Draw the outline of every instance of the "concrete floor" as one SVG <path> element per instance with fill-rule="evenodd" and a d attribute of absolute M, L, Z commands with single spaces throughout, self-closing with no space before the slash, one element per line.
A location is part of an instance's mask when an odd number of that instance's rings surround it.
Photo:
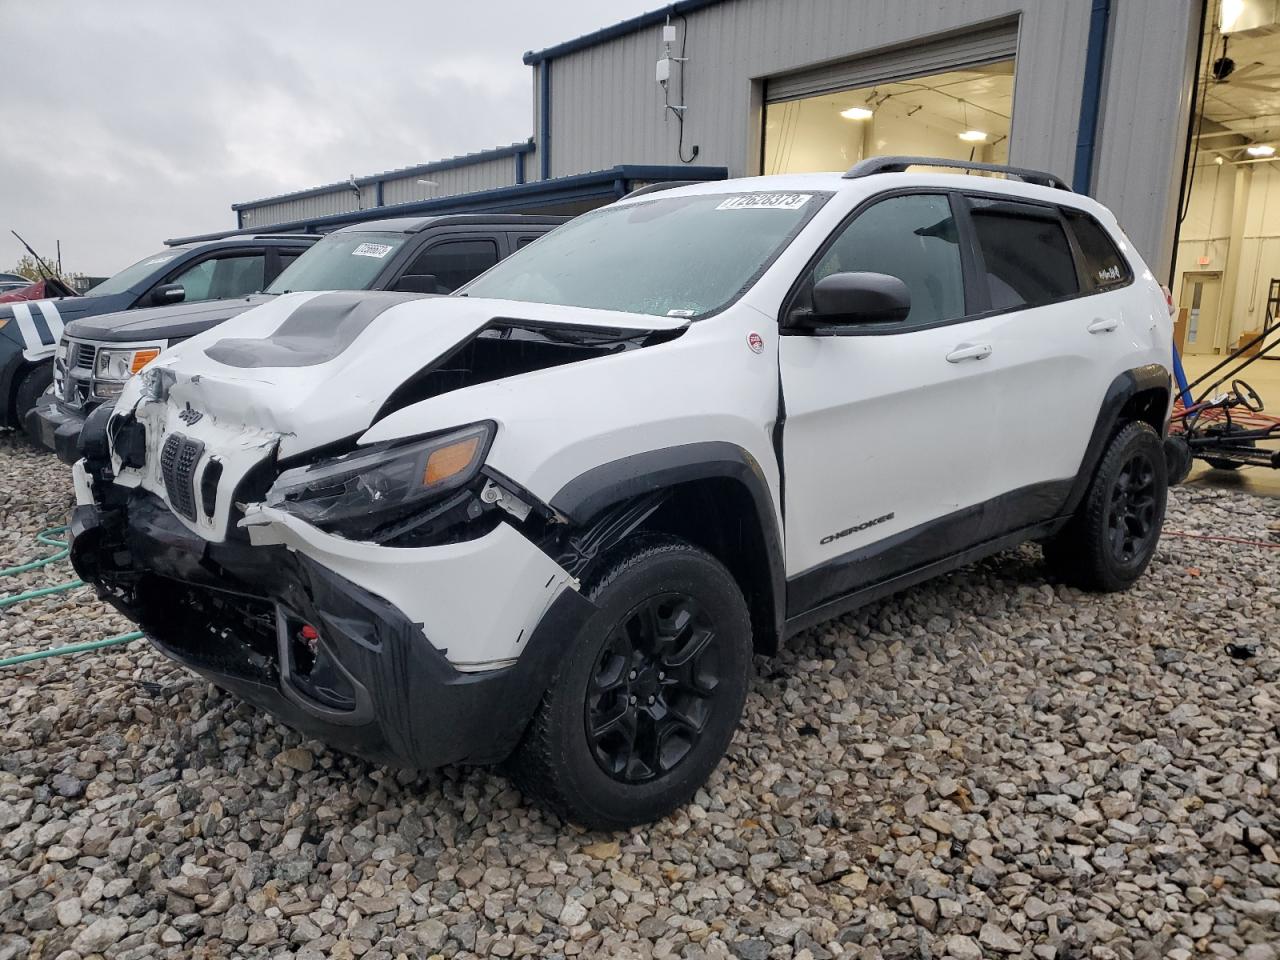
<path fill-rule="evenodd" d="M 1232 471 L 1216 470 L 1197 460 L 1184 484 L 1195 486 L 1212 486 L 1236 490 L 1253 494 L 1280 498 L 1280 470 L 1248 466 Z M 1264 412 L 1274 416 L 1280 416 L 1280 359 L 1260 358 L 1236 377 L 1246 381 L 1258 392 L 1265 404 Z M 1193 381 L 1201 374 L 1207 371 L 1223 358 L 1215 356 L 1188 356 L 1183 358 L 1184 368 L 1189 381 Z M 1229 387 L 1229 382 L 1219 389 L 1224 393 Z M 1273 449 L 1279 444 L 1272 442 L 1265 445 Z M 1200 389 L 1193 392 L 1199 395 Z"/>

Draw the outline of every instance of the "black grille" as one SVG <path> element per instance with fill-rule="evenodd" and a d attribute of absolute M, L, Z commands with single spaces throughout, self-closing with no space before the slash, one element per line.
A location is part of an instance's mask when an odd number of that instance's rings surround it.
<path fill-rule="evenodd" d="M 160 460 L 161 472 L 170 506 L 181 516 L 193 522 L 196 518 L 196 499 L 194 485 L 194 470 L 203 452 L 203 443 L 172 432 L 166 439 L 162 448 Z"/>
<path fill-rule="evenodd" d="M 70 362 L 73 367 L 92 370 L 94 364 L 96 349 L 93 345 L 72 342 L 70 346 Z"/>

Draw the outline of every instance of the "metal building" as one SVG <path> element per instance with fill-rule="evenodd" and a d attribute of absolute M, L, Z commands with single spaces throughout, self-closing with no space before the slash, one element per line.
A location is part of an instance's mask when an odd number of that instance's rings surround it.
<path fill-rule="evenodd" d="M 1187 251 L 1177 241 L 1179 223 L 1206 204 L 1200 168 L 1213 156 L 1233 169 L 1272 158 L 1253 154 L 1280 123 L 1280 0 L 681 0 L 658 10 L 523 57 L 533 71 L 533 136 L 511 146 L 233 206 L 241 228 L 317 229 L 392 212 L 482 210 L 578 212 L 607 202 L 644 182 L 846 168 L 865 156 L 888 153 L 986 159 L 1051 170 L 1113 208 L 1138 249 L 1180 296 Z M 1250 57 L 1236 69 L 1260 91 L 1253 99 L 1220 68 L 1229 44 Z M 1243 225 L 1198 224 L 1197 229 L 1242 237 Z M 1253 234 L 1280 233 L 1272 223 L 1252 225 Z M 1240 207 L 1241 186 L 1220 201 Z M 1234 340 L 1231 320 L 1217 340 Z M 1173 277 L 1175 247 L 1184 253 Z M 1216 154 L 1200 152 L 1211 137 Z"/>

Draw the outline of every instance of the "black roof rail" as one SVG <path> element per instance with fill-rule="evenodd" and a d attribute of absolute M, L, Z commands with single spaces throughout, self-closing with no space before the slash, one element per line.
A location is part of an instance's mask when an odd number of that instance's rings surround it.
<path fill-rule="evenodd" d="M 1025 182 L 1071 191 L 1066 182 L 1052 173 L 1008 165 L 918 156 L 880 156 L 862 160 L 847 171 L 842 178 L 854 179 L 884 173 L 901 173 L 913 166 L 927 166 L 1001 173 Z"/>
<path fill-rule="evenodd" d="M 673 180 L 652 183 L 629 192 L 621 199 L 628 199 L 664 190 L 708 182 L 704 180 Z"/>

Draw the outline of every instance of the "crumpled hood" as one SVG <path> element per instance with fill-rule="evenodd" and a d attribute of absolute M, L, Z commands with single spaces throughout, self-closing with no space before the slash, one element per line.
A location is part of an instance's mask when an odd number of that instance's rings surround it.
<path fill-rule="evenodd" d="M 290 293 L 248 311 L 165 352 L 125 387 L 116 412 L 127 411 L 159 383 L 170 407 L 207 417 L 227 428 L 240 424 L 254 432 L 279 436 L 278 454 L 284 458 L 365 432 L 387 401 L 404 382 L 496 320 L 508 319 L 550 326 L 629 333 L 681 329 L 689 320 L 590 309 L 461 297 L 430 297 L 390 292 Z"/>

